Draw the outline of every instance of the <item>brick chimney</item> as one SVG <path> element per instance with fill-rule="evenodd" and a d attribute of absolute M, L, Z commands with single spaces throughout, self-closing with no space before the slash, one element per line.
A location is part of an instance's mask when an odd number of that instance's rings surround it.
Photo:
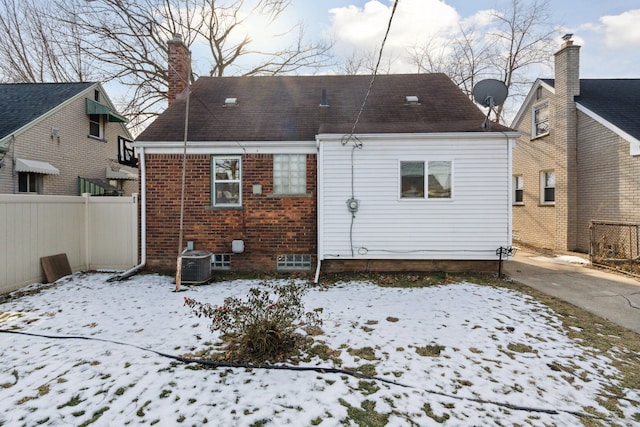
<path fill-rule="evenodd" d="M 564 42 L 554 58 L 555 66 L 555 95 L 551 104 L 553 121 L 552 126 L 553 138 L 558 151 L 555 170 L 556 174 L 556 197 L 555 202 L 557 235 L 556 247 L 566 250 L 574 250 L 577 246 L 577 218 L 578 212 L 577 189 L 578 184 L 577 169 L 577 113 L 575 97 L 580 95 L 579 54 L 580 46 L 574 45 L 570 33 L 563 37 Z"/>
<path fill-rule="evenodd" d="M 168 94 L 167 92 L 168 104 L 170 105 L 179 97 L 187 86 L 191 73 L 191 61 L 190 52 L 188 48 L 184 43 L 181 35 L 176 33 L 172 39 L 168 41 Z"/>

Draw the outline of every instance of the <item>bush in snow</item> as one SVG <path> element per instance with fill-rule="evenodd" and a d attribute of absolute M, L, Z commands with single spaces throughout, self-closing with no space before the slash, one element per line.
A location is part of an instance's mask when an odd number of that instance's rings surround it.
<path fill-rule="evenodd" d="M 207 317 L 211 319 L 211 331 L 220 331 L 224 338 L 239 358 L 264 361 L 286 355 L 294 349 L 296 341 L 296 329 L 300 327 L 316 327 L 322 323 L 319 317 L 320 309 L 305 313 L 301 299 L 306 291 L 306 285 L 299 285 L 292 281 L 284 285 L 263 282 L 257 287 L 251 288 L 246 298 L 228 297 L 221 306 L 214 306 L 185 297 L 185 304 L 199 317 Z"/>

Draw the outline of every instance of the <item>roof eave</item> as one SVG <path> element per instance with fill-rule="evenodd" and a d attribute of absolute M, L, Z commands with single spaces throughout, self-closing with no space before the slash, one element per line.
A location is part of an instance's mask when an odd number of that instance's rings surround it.
<path fill-rule="evenodd" d="M 0 139 L 0 145 L 8 144 L 11 139 L 18 136 L 36 125 L 41 121 L 54 114 L 78 99 L 83 97 L 85 93 L 90 90 L 93 90 L 101 84 L 98 83 L 93 83 L 92 85 L 80 91 L 41 115 L 33 119 L 33 120 Z"/>
<path fill-rule="evenodd" d="M 578 102 L 576 102 L 576 106 L 577 110 L 585 114 L 594 120 L 598 122 L 628 142 L 633 146 L 640 148 L 640 140 L 604 118 Z"/>
<path fill-rule="evenodd" d="M 523 117 L 528 112 L 528 108 L 531 104 L 534 99 L 536 92 L 538 87 L 543 87 L 553 94 L 555 94 L 555 88 L 542 80 L 541 78 L 538 78 L 533 84 L 531 88 L 517 113 L 509 126 L 516 129 L 518 122 L 519 124 Z"/>

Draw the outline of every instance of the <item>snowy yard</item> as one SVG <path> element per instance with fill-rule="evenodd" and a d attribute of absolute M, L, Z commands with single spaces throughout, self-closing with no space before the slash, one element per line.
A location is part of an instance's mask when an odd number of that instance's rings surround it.
<path fill-rule="evenodd" d="M 323 307 L 323 333 L 312 338 L 335 351 L 336 361 L 315 356 L 297 366 L 328 367 L 362 371 L 399 384 L 337 373 L 233 368 L 206 369 L 193 364 L 183 364 L 144 349 L 176 355 L 191 354 L 218 342 L 206 319 L 196 318 L 183 303 L 184 296 L 218 305 L 230 295 L 243 296 L 260 281 L 238 280 L 188 288 L 185 292 L 173 293 L 172 278 L 155 275 L 139 275 L 121 283 L 107 283 L 108 274 L 77 274 L 41 291 L 0 304 L 0 329 L 35 335 L 0 333 L 0 426 L 71 425 L 243 426 L 436 425 L 640 425 L 640 390 L 622 387 L 619 373 L 611 362 L 615 349 L 605 354 L 568 335 L 558 314 L 530 296 L 508 289 L 465 282 L 419 288 L 388 288 L 365 282 L 347 282 L 311 288 L 304 298 L 306 309 Z M 614 389 L 624 396 L 613 408 L 603 396 Z M 36 335 L 76 337 L 56 339 Z M 601 420 L 581 416 L 589 414 Z"/>

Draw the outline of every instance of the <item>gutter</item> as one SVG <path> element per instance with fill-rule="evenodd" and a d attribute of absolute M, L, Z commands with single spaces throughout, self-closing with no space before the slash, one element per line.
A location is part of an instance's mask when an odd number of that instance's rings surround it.
<path fill-rule="evenodd" d="M 140 263 L 119 275 L 113 276 L 106 281 L 111 282 L 124 280 L 138 273 L 146 264 L 146 172 L 144 148 L 140 147 L 139 150 L 139 157 L 140 163 L 139 165 L 141 173 L 141 194 L 140 198 L 141 208 L 141 222 L 140 226 L 141 256 Z"/>

